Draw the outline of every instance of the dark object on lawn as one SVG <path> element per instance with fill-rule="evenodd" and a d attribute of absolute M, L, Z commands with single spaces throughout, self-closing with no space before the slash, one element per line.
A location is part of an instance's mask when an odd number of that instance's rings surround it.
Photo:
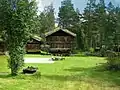
<path fill-rule="evenodd" d="M 29 67 L 29 65 L 27 68 L 23 69 L 23 73 L 26 74 L 24 73 L 32 74 L 36 72 L 38 68 L 32 67 L 33 66 Z"/>
<path fill-rule="evenodd" d="M 66 58 L 60 57 L 52 57 L 51 59 L 54 61 L 63 60 Z"/>

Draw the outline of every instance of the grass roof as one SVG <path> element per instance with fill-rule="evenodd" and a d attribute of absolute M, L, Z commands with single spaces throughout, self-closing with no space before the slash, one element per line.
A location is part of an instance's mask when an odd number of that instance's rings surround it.
<path fill-rule="evenodd" d="M 72 36 L 76 37 L 76 34 L 66 29 L 56 28 L 55 30 L 48 32 L 45 34 L 46 37 L 53 34 L 54 33 L 60 31 L 60 30 Z"/>
<path fill-rule="evenodd" d="M 36 35 L 31 35 L 31 39 L 32 38 L 38 41 L 42 41 L 44 40 L 40 37 Z"/>

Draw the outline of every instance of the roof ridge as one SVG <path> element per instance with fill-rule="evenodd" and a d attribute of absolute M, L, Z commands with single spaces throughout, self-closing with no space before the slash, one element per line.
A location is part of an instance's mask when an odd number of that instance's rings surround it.
<path fill-rule="evenodd" d="M 76 34 L 68 30 L 68 29 L 57 28 L 53 30 L 46 33 L 45 35 L 46 37 L 58 31 L 62 30 L 62 31 L 67 33 L 75 37 L 76 35 Z"/>

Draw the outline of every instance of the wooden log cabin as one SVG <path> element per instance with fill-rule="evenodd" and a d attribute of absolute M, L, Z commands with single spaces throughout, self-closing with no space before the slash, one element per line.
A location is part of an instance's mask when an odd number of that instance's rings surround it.
<path fill-rule="evenodd" d="M 30 38 L 30 39 L 27 43 L 26 48 L 26 52 L 29 53 L 36 53 L 40 52 L 41 48 L 40 47 L 41 44 L 43 44 L 43 42 L 42 38 L 35 35 L 33 37 L 33 34 Z M 1 37 L 0 39 L 0 55 L 3 54 L 5 54 L 6 50 L 7 51 L 5 42 Z"/>
<path fill-rule="evenodd" d="M 49 51 L 51 53 L 54 55 L 69 55 L 75 46 L 75 40 L 76 34 L 73 33 L 66 29 L 59 29 L 61 28 L 57 29 L 53 31 L 51 31 L 45 34 L 46 38 L 46 43 L 50 46 Z"/>
<path fill-rule="evenodd" d="M 35 35 L 36 36 L 31 36 L 30 40 L 27 42 L 26 48 L 26 52 L 29 53 L 35 53 L 40 52 L 40 48 L 41 50 L 40 46 L 43 42 L 41 37 L 39 37 Z"/>

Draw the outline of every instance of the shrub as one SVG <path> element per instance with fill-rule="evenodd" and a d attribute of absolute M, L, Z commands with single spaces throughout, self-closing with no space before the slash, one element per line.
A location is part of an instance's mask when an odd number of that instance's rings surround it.
<path fill-rule="evenodd" d="M 100 56 L 104 57 L 105 55 L 106 57 L 106 52 L 107 48 L 105 46 L 104 44 L 100 50 Z"/>
<path fill-rule="evenodd" d="M 93 55 L 89 52 L 85 52 L 84 55 L 87 56 L 91 56 Z"/>
<path fill-rule="evenodd" d="M 101 53 L 99 52 L 95 52 L 93 53 L 89 52 L 85 52 L 84 55 L 87 56 L 96 56 L 100 57 L 101 55 Z"/>
<path fill-rule="evenodd" d="M 107 69 L 110 70 L 120 70 L 120 52 L 108 51 L 107 52 Z"/>
<path fill-rule="evenodd" d="M 94 48 L 90 48 L 89 51 L 90 53 L 94 53 L 95 49 L 94 51 Z"/>

